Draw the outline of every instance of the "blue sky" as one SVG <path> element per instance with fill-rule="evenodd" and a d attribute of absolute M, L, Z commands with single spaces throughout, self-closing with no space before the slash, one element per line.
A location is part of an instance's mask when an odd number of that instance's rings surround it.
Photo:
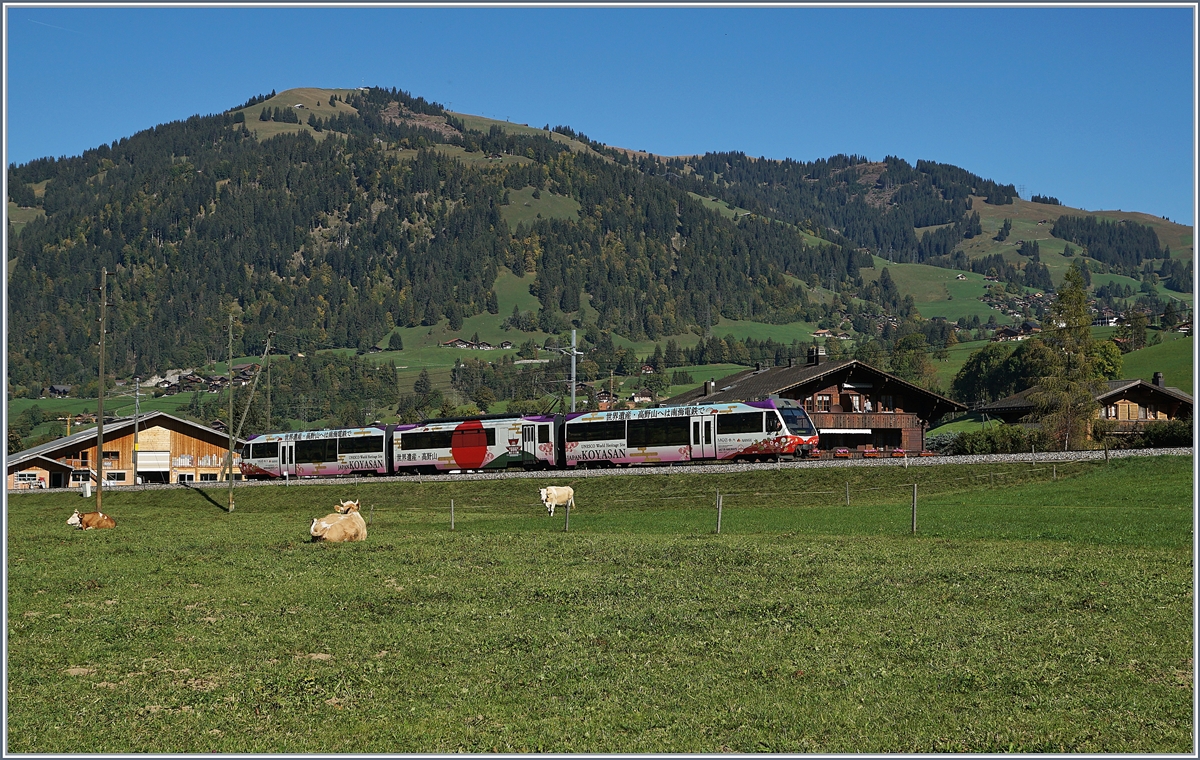
<path fill-rule="evenodd" d="M 1194 25 L 1192 8 L 559 8 L 8 8 L 6 12 L 6 162 L 20 163 L 46 155 L 71 155 L 162 122 L 228 109 L 259 93 L 296 87 L 395 86 L 461 111 L 537 125 L 562 123 L 608 144 L 672 155 L 731 149 L 768 157 L 810 160 L 840 153 L 946 162 L 1076 207 L 1143 211 L 1191 225 L 1194 206 Z"/>

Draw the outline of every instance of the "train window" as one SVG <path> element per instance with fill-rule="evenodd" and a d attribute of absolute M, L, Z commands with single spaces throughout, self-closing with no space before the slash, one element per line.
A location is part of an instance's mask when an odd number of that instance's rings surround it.
<path fill-rule="evenodd" d="M 752 413 L 726 414 L 717 415 L 717 435 L 752 433 L 763 433 L 763 412 L 754 412 Z"/>
<path fill-rule="evenodd" d="M 628 447 L 667 446 L 680 446 L 689 444 L 688 429 L 688 418 L 682 417 L 672 418 L 651 419 L 643 420 L 631 420 L 628 424 Z"/>
<path fill-rule="evenodd" d="M 336 439 L 317 439 L 297 441 L 295 447 L 295 461 L 310 463 L 315 463 L 336 460 Z"/>
<path fill-rule="evenodd" d="M 625 439 L 625 421 L 615 421 L 613 422 L 599 422 L 568 424 L 566 428 L 566 440 L 570 442 L 579 442 L 621 440 Z"/>
<path fill-rule="evenodd" d="M 816 432 L 811 420 L 803 410 L 792 408 L 786 408 L 781 410 L 782 415 L 790 433 L 794 435 L 807 436 L 811 436 Z"/>
<path fill-rule="evenodd" d="M 249 458 L 253 459 L 276 458 L 278 455 L 279 442 L 270 442 L 268 443 L 253 443 L 249 445 L 250 453 Z"/>
<path fill-rule="evenodd" d="M 383 449 L 384 436 L 355 436 L 357 437 L 342 438 L 337 441 L 339 455 L 352 454 L 381 453 Z"/>
<path fill-rule="evenodd" d="M 549 443 L 550 433 L 550 425 L 539 425 L 537 432 L 537 441 L 539 444 L 544 443 Z"/>
<path fill-rule="evenodd" d="M 766 426 L 767 432 L 777 432 L 781 429 L 782 424 L 777 414 L 768 412 L 766 415 Z"/>
<path fill-rule="evenodd" d="M 452 431 L 424 431 L 405 433 L 401 437 L 401 450 L 430 449 L 437 448 L 441 449 L 450 448 L 452 444 Z"/>

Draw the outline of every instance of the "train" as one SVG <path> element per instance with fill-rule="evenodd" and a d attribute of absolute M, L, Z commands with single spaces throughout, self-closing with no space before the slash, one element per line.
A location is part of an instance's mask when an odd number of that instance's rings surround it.
<path fill-rule="evenodd" d="M 430 474 L 510 469 L 566 469 L 731 460 L 763 461 L 800 458 L 818 449 L 818 432 L 803 407 L 792 399 L 772 397 L 763 401 L 688 405 L 544 415 L 498 414 L 424 420 L 419 423 L 252 435 L 240 450 L 243 479 L 282 479 L 358 475 Z"/>

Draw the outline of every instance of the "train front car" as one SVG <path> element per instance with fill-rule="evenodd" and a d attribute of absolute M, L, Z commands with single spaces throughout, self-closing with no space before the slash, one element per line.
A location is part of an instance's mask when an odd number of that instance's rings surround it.
<path fill-rule="evenodd" d="M 768 400 L 774 405 L 783 424 L 783 428 L 777 437 L 786 437 L 788 441 L 786 447 L 791 455 L 795 458 L 809 455 L 818 449 L 819 437 L 816 427 L 800 403 L 791 399 L 776 398 Z"/>
<path fill-rule="evenodd" d="M 388 428 L 381 425 L 362 428 L 335 429 L 268 434 L 252 437 L 243 449 L 241 468 L 244 479 L 271 479 L 301 477 L 325 477 L 343 475 L 388 475 Z"/>
<path fill-rule="evenodd" d="M 414 425 L 401 425 L 395 429 L 392 443 L 394 468 L 397 474 L 490 469 L 504 469 L 511 465 L 523 464 L 526 458 L 522 418 L 514 415 L 486 415 L 467 418 L 426 420 Z"/>
<path fill-rule="evenodd" d="M 567 415 L 564 433 L 566 467 L 640 464 L 658 464 L 702 460 L 770 460 L 799 457 L 817 447 L 817 431 L 801 406 L 789 399 L 770 399 L 757 402 L 668 407 L 584 413 Z"/>

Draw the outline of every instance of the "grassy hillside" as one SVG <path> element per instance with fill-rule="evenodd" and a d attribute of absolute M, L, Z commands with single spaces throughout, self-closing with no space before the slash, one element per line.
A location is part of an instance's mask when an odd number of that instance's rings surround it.
<path fill-rule="evenodd" d="M 1116 211 L 1090 211 L 1064 206 L 1036 203 L 1016 198 L 1011 205 L 988 205 L 982 198 L 974 197 L 972 209 L 980 214 L 983 234 L 961 244 L 961 248 L 970 256 L 975 257 L 997 253 L 1014 253 L 1019 240 L 1037 240 L 1044 260 L 1047 250 L 1060 254 L 1065 241 L 1051 237 L 1050 230 L 1055 222 L 1061 215 L 1084 216 L 1092 215 L 1111 220 L 1127 220 L 1151 226 L 1158 236 L 1160 245 L 1171 246 L 1172 258 L 1189 259 L 1194 255 L 1194 243 L 1191 228 L 1144 213 Z M 997 234 L 1005 218 L 1012 219 L 1012 229 L 1007 241 L 998 242 L 991 239 Z M 1079 246 L 1071 245 L 1078 251 Z"/>
<path fill-rule="evenodd" d="M 37 218 L 45 216 L 45 212 L 39 208 L 32 208 L 20 207 L 10 201 L 7 204 L 7 218 L 12 224 L 14 230 L 18 235 L 25 225 Z"/>
<path fill-rule="evenodd" d="M 528 225 L 540 218 L 550 218 L 578 220 L 581 206 L 577 201 L 570 197 L 558 195 L 545 191 L 538 192 L 539 198 L 534 197 L 535 188 L 530 186 L 521 189 L 509 191 L 509 203 L 501 207 L 501 215 L 514 232 L 519 224 L 524 223 Z"/>
<path fill-rule="evenodd" d="M 448 111 L 453 116 L 462 120 L 466 128 L 487 133 L 493 125 L 498 127 L 506 133 L 515 134 L 535 134 L 546 136 L 555 141 L 567 145 L 575 152 L 594 152 L 590 147 L 579 141 L 562 134 L 526 125 L 474 115 Z"/>
<path fill-rule="evenodd" d="M 329 89 L 319 88 L 296 88 L 281 92 L 261 103 L 233 111 L 233 113 L 242 112 L 245 116 L 245 126 L 261 141 L 282 133 L 307 132 L 320 141 L 330 133 L 325 131 L 317 132 L 306 123 L 310 112 L 320 118 L 327 118 L 338 113 L 357 113 L 356 109 L 339 100 L 331 106 L 328 101 L 333 94 L 342 99 L 355 90 L 342 88 Z M 300 124 L 292 124 L 259 120 L 262 110 L 275 108 L 296 110 L 300 120 Z M 297 104 L 304 105 L 301 109 L 293 109 Z"/>
<path fill-rule="evenodd" d="M 1168 333 L 1163 343 L 1126 354 L 1123 358 L 1123 378 L 1139 378 L 1151 382 L 1155 372 L 1163 372 L 1165 385 L 1179 388 L 1189 394 L 1193 394 L 1194 350 L 1194 338 L 1174 333 Z"/>
<path fill-rule="evenodd" d="M 1047 467 L 950 465 L 826 470 L 803 468 L 710 475 L 685 474 L 579 478 L 568 532 L 536 502 L 540 479 L 238 488 L 236 512 L 225 513 L 221 493 L 197 489 L 105 493 L 104 508 L 118 520 L 116 530 L 79 532 L 63 522 L 82 501 L 73 493 L 15 495 L 8 504 L 7 750 L 16 753 L 618 752 L 627 753 L 871 752 L 1188 753 L 1192 748 L 1192 459 L 1187 456 L 1059 465 L 1055 482 Z M 348 495 L 360 499 L 370 523 L 366 542 L 340 545 L 309 542 L 308 522 Z M 920 491 L 918 533 L 909 534 L 912 482 Z M 716 536 L 713 492 L 725 494 L 722 533 Z M 65 730 L 63 715 L 86 714 L 88 730 Z M 829 499 L 850 486 L 851 507 Z M 456 500 L 455 530 L 450 530 L 449 500 Z"/>
<path fill-rule="evenodd" d="M 1010 324 L 1015 320 L 977 299 L 986 291 L 987 283 L 983 275 L 921 264 L 905 264 L 891 263 L 877 256 L 873 256 L 875 268 L 860 270 L 864 281 L 876 281 L 885 266 L 902 294 L 912 295 L 920 314 L 927 318 L 938 316 L 953 321 L 963 317 L 978 316 L 985 323 L 993 315 L 999 324 Z M 959 275 L 965 276 L 963 280 L 957 279 Z"/>

